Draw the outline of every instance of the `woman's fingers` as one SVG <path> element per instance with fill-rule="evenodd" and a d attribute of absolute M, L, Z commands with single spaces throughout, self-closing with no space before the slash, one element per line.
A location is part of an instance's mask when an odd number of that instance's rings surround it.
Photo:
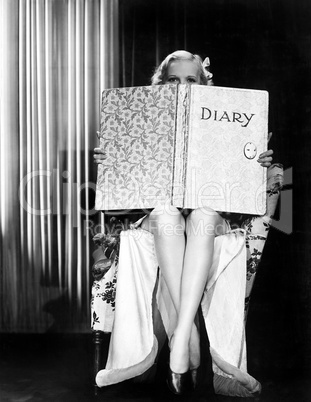
<path fill-rule="evenodd" d="M 263 167 L 270 167 L 271 166 L 271 162 L 269 161 L 264 161 L 266 162 L 262 162 L 259 164 Z"/>
<path fill-rule="evenodd" d="M 257 161 L 260 162 L 262 162 L 267 158 L 268 161 L 272 161 L 273 157 L 272 158 L 273 152 L 273 150 L 268 150 L 260 154 Z"/>
<path fill-rule="evenodd" d="M 102 163 L 102 161 L 106 159 L 107 156 L 105 152 L 100 148 L 94 148 L 94 153 L 93 157 L 94 163 L 98 163 L 96 164 Z"/>
<path fill-rule="evenodd" d="M 273 150 L 268 150 L 260 154 L 257 161 L 262 165 L 260 166 L 267 167 L 271 166 L 271 163 L 273 159 L 272 154 L 273 156 Z"/>
<path fill-rule="evenodd" d="M 93 156 L 95 164 L 96 163 L 100 163 L 104 160 L 105 160 L 107 156 L 104 154 L 94 154 Z"/>
<path fill-rule="evenodd" d="M 271 163 L 273 159 L 271 156 L 267 156 L 269 157 L 265 157 L 259 158 L 257 161 L 262 165 L 260 166 L 267 167 L 271 166 Z"/>
<path fill-rule="evenodd" d="M 268 150 L 264 152 L 259 155 L 259 158 L 269 157 L 273 155 L 273 150 Z"/>
<path fill-rule="evenodd" d="M 99 147 L 95 148 L 94 149 L 94 153 L 99 154 L 105 154 L 105 151 L 101 148 L 97 148 Z"/>

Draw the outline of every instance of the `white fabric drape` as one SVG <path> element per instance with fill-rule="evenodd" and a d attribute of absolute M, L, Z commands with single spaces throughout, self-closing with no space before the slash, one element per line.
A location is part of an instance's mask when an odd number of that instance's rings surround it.
<path fill-rule="evenodd" d="M 118 0 L 0 0 L 1 55 L 0 74 L 0 156 L 1 200 L 0 217 L 1 239 L 1 308 L 0 331 L 19 332 L 42 332 L 48 329 L 78 331 L 88 328 L 91 251 L 91 239 L 95 233 L 99 217 L 92 211 L 96 170 L 92 160 L 92 150 L 97 144 L 96 132 L 99 128 L 100 95 L 104 88 L 118 86 Z"/>
<path fill-rule="evenodd" d="M 157 276 L 158 264 L 155 252 L 153 234 L 138 228 L 120 232 L 120 248 L 117 278 L 114 318 L 106 367 L 96 374 L 96 384 L 101 387 L 117 383 L 141 375 L 153 365 L 158 351 L 158 344 L 154 332 L 152 310 L 152 299 Z M 244 230 L 230 230 L 226 234 L 216 237 L 212 264 L 201 304 L 204 322 L 209 337 L 211 354 L 213 361 L 215 392 L 226 395 L 251 397 L 253 392 L 259 392 L 261 387 L 258 381 L 247 373 L 244 315 L 246 282 L 246 247 Z M 168 339 L 172 334 L 172 323 L 176 322 L 176 312 L 163 277 L 160 274 L 157 292 L 157 303 Z M 97 282 L 93 288 L 95 299 L 97 291 L 102 299 L 101 283 Z M 97 322 L 104 324 L 100 317 L 96 315 Z"/>

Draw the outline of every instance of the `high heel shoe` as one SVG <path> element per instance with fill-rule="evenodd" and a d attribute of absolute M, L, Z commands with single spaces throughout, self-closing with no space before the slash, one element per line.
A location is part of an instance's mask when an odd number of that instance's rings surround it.
<path fill-rule="evenodd" d="M 197 368 L 195 369 L 190 369 L 191 380 L 192 388 L 194 391 L 197 388 L 198 384 L 198 370 Z"/>
<path fill-rule="evenodd" d="M 176 394 L 177 395 L 181 395 L 187 392 L 191 387 L 191 379 L 190 370 L 187 371 L 183 373 L 176 373 L 171 370 L 168 366 L 167 383 L 168 387 L 172 393 Z M 171 343 L 174 335 L 173 333 L 169 340 L 168 344 L 170 351 L 171 349 Z"/>
<path fill-rule="evenodd" d="M 192 389 L 194 390 L 197 388 L 198 384 L 198 371 L 200 364 L 200 342 L 198 337 L 198 346 L 195 345 L 197 344 L 190 344 L 190 358 L 189 356 L 190 364 L 190 369 L 191 379 Z M 197 332 L 199 332 L 197 328 L 194 323 L 194 326 Z"/>
<path fill-rule="evenodd" d="M 188 371 L 184 373 L 175 373 L 169 368 L 168 372 L 167 381 L 168 388 L 169 388 L 171 392 L 177 395 L 181 395 L 186 393 L 189 390 L 191 381 L 190 375 L 190 371 Z"/>

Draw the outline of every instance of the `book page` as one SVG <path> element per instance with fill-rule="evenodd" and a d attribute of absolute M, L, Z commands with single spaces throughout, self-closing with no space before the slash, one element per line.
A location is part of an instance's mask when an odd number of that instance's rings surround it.
<path fill-rule="evenodd" d="M 268 93 L 264 91 L 227 88 L 212 86 L 191 86 L 187 162 L 185 177 L 185 208 L 197 208 L 207 206 L 217 211 L 221 211 L 260 215 L 264 214 L 266 209 L 266 170 L 257 161 L 259 154 L 267 150 L 268 118 Z"/>
<path fill-rule="evenodd" d="M 172 195 L 172 180 L 174 163 L 175 125 L 177 90 L 176 84 L 166 86 L 154 86 L 111 89 L 103 91 L 101 117 L 100 147 L 106 152 L 107 156 L 103 164 L 98 166 L 98 171 L 95 206 L 96 210 L 116 210 L 129 211 L 133 209 L 149 209 L 170 200 Z"/>

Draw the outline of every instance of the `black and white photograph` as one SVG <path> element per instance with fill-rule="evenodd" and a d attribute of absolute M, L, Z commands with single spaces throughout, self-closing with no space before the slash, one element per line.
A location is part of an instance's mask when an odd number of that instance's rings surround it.
<path fill-rule="evenodd" d="M 0 402 L 86 402 L 90 401 L 131 402 L 189 401 L 194 402 L 309 402 L 311 398 L 311 233 L 311 218 L 311 2 L 307 0 L 0 0 L 0 344 Z"/>

